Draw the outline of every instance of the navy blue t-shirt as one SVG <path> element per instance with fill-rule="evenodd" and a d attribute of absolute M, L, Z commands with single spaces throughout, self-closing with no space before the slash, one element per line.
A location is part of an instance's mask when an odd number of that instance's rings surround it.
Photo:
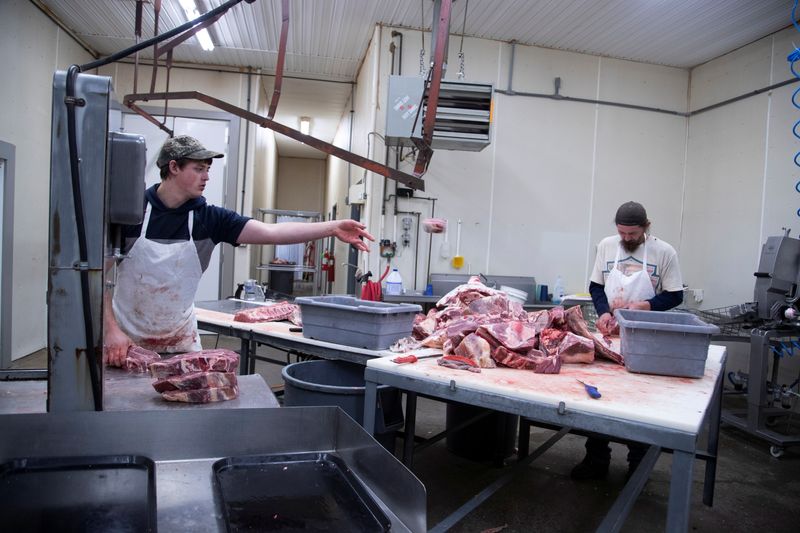
<path fill-rule="evenodd" d="M 157 184 L 145 190 L 145 202 L 144 209 L 149 201 L 151 205 L 151 213 L 146 237 L 157 242 L 168 244 L 189 241 L 188 226 L 189 212 L 194 211 L 193 237 L 203 272 L 208 266 L 215 245 L 223 241 L 238 247 L 236 242 L 244 226 L 251 219 L 228 209 L 208 204 L 204 197 L 193 199 L 174 209 L 167 208 L 156 195 Z M 141 234 L 141 224 L 133 226 L 124 226 L 122 231 L 124 242 L 123 253 L 127 253 Z"/>

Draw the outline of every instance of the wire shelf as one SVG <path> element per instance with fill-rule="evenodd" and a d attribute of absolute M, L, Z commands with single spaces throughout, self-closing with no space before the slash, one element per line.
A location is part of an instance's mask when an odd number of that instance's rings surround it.
<path fill-rule="evenodd" d="M 750 338 L 750 331 L 763 323 L 757 316 L 755 312 L 756 308 L 754 303 L 746 303 L 703 310 L 691 309 L 676 309 L 676 311 L 688 312 L 694 314 L 704 321 L 720 328 L 720 336 L 735 337 L 745 337 Z"/>

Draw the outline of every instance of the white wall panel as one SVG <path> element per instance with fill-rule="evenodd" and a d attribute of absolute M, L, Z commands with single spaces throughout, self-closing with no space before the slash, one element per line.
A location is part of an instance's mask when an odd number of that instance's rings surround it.
<path fill-rule="evenodd" d="M 686 192 L 684 202 L 684 224 L 681 248 L 681 261 L 685 276 L 695 287 L 705 290 L 704 307 L 716 307 L 741 303 L 752 299 L 755 272 L 760 251 L 760 235 L 767 97 L 762 95 L 693 117 L 690 121 Z"/>
<path fill-rule="evenodd" d="M 598 69 L 598 58 L 588 55 L 528 46 L 516 45 L 514 52 L 513 90 L 517 91 L 547 94 L 554 94 L 554 78 L 561 77 L 561 87 L 560 94 L 576 98 L 595 98 Z M 498 88 L 508 89 L 509 64 L 511 60 L 511 44 L 498 43 L 502 50 L 502 65 L 499 74 Z"/>
<path fill-rule="evenodd" d="M 575 103 L 554 104 L 548 100 L 499 96 L 496 137 L 492 146 L 497 152 L 494 171 L 494 189 L 490 273 L 502 275 L 534 275 L 540 283 L 554 285 L 556 276 L 562 275 L 567 292 L 582 292 L 586 289 L 583 271 L 589 231 L 589 206 L 591 202 L 592 151 L 594 132 L 594 106 Z"/>
<path fill-rule="evenodd" d="M 769 85 L 770 74 L 772 38 L 765 38 L 698 67 L 692 69 L 690 93 L 690 109 L 696 110 L 738 96 Z"/>
<path fill-rule="evenodd" d="M 4 67 L 4 82 L 0 84 L 0 109 L 3 118 L 0 122 L 0 139 L 16 146 L 16 164 L 14 214 L 14 237 L 11 358 L 16 359 L 46 346 L 46 299 L 48 260 L 49 166 L 49 153 L 51 129 L 52 81 L 55 69 L 63 69 L 74 63 L 82 63 L 92 59 L 31 3 L 20 0 L 0 1 L 0 62 Z"/>
<path fill-rule="evenodd" d="M 611 101 L 657 108 L 673 111 L 686 112 L 687 104 L 689 72 L 684 69 L 672 68 L 635 62 L 604 58 L 600 60 L 601 82 L 599 100 Z"/>
<path fill-rule="evenodd" d="M 685 152 L 686 126 L 685 118 L 618 108 L 600 106 L 599 111 L 596 156 L 596 169 L 592 210 L 591 248 L 589 255 L 589 269 L 593 265 L 594 247 L 602 238 L 615 233 L 616 229 L 613 222 L 615 212 L 623 202 L 633 200 L 644 204 L 651 222 L 653 234 L 673 245 L 680 253 L 680 239 L 683 181 L 683 163 Z M 589 270 L 586 278 L 588 284 Z"/>

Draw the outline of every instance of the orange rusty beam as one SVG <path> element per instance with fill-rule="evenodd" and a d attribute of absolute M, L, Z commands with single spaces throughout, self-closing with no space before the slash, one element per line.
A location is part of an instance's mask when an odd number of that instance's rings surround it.
<path fill-rule="evenodd" d="M 268 112 L 268 118 L 271 119 L 274 117 L 281 93 L 282 80 L 289 25 L 289 0 L 282 0 L 282 22 L 279 49 L 278 57 L 276 67 L 275 80 L 273 93 Z"/>
<path fill-rule="evenodd" d="M 434 51 L 433 66 L 430 82 L 427 88 L 427 102 L 425 106 L 425 114 L 422 129 L 422 142 L 415 141 L 419 151 L 414 170 L 414 174 L 418 176 L 423 174 L 427 168 L 433 153 L 431 146 L 432 142 L 441 82 L 449 32 L 452 0 L 441 0 L 436 38 L 436 47 Z"/>
<path fill-rule="evenodd" d="M 420 177 L 411 175 L 348 151 L 267 118 L 215 98 L 196 91 L 184 92 L 129 94 L 124 97 L 124 104 L 130 107 L 137 101 L 164 100 L 181 100 L 194 99 L 223 110 L 305 144 L 333 156 L 375 173 L 397 181 L 413 189 L 424 191 L 424 182 Z"/>

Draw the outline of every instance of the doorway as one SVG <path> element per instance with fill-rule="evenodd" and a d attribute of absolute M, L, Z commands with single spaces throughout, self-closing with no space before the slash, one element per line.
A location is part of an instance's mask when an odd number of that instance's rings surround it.
<path fill-rule="evenodd" d="M 206 148 L 225 154 L 225 157 L 214 161 L 209 172 L 210 178 L 205 189 L 204 196 L 209 204 L 225 207 L 232 210 L 236 209 L 236 184 L 238 172 L 239 133 L 240 119 L 227 113 L 196 110 L 180 110 L 172 109 L 165 125 L 177 135 L 190 135 L 198 139 Z M 208 266 L 201 279 L 196 296 L 196 301 L 217 300 L 233 294 L 233 252 L 229 246 L 216 246 Z M 143 117 L 128 110 L 123 110 L 121 128 L 123 132 L 142 135 L 145 139 L 147 150 L 147 156 L 145 180 L 147 188 L 160 182 L 159 170 L 156 165 L 156 161 L 160 147 L 167 138 L 167 133 L 155 126 Z M 157 109 L 143 108 L 148 112 L 159 118 Z"/>

